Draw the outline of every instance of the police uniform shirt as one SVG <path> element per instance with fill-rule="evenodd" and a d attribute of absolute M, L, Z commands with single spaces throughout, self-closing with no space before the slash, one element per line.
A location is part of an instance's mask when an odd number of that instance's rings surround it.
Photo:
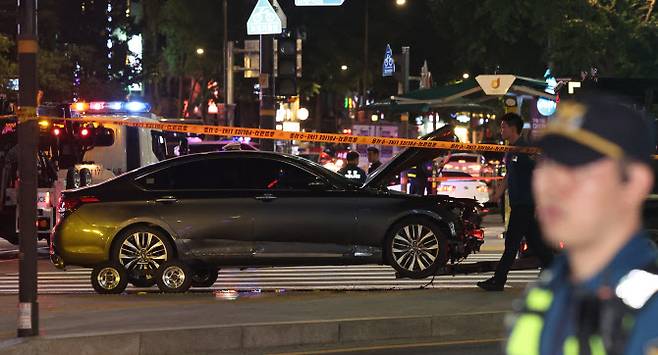
<path fill-rule="evenodd" d="M 519 205 L 526 206 L 530 206 L 534 205 L 534 201 L 532 195 L 531 180 L 532 182 L 532 173 L 535 166 L 535 162 L 528 153 L 508 152 L 504 158 L 505 163 L 509 198 L 511 206 Z M 528 142 L 522 137 L 521 137 L 512 145 L 519 147 L 528 147 Z"/>
<path fill-rule="evenodd" d="M 355 165 L 348 164 L 348 165 L 341 169 L 338 173 L 342 175 L 351 180 L 354 180 L 361 184 L 365 183 L 367 175 L 364 170 Z"/>
<path fill-rule="evenodd" d="M 576 336 L 576 294 L 584 292 L 595 294 L 603 285 L 615 285 L 633 269 L 640 269 L 658 260 L 658 253 L 655 246 L 648 238 L 645 232 L 641 232 L 632 239 L 614 258 L 605 269 L 590 279 L 582 283 L 574 285 L 569 278 L 569 268 L 567 258 L 563 255 L 556 259 L 549 271 L 553 276 L 549 287 L 553 292 L 553 301 L 545 316 L 540 345 L 541 355 L 553 355 L 564 354 L 564 345 L 568 337 Z M 658 338 L 658 298 L 655 294 L 636 316 L 624 354 L 645 354 L 646 347 Z"/>

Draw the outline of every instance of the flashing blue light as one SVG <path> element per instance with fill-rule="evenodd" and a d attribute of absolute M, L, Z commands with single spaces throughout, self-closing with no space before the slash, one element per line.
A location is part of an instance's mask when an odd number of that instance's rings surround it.
<path fill-rule="evenodd" d="M 127 110 L 133 112 L 144 112 L 148 111 L 149 108 L 147 104 L 145 103 L 133 101 L 134 102 L 129 102 L 125 104 L 126 111 Z"/>
<path fill-rule="evenodd" d="M 112 110 L 121 110 L 123 105 L 123 103 L 121 102 L 109 102 L 107 105 L 108 108 Z"/>

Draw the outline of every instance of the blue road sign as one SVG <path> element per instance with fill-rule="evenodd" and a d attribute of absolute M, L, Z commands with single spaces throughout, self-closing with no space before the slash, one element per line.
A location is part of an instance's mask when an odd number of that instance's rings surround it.
<path fill-rule="evenodd" d="M 391 75 L 392 77 L 395 72 L 395 63 L 392 50 L 389 44 L 387 44 L 385 55 L 383 63 L 382 75 L 385 77 L 390 77 Z"/>
<path fill-rule="evenodd" d="M 343 4 L 345 0 L 295 0 L 295 5 L 298 6 L 339 6 Z"/>

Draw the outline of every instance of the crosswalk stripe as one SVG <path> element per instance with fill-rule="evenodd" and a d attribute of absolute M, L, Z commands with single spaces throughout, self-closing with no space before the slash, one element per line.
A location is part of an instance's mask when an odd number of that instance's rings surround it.
<path fill-rule="evenodd" d="M 386 265 L 346 265 L 330 266 L 298 266 L 242 269 L 234 268 L 221 269 L 218 281 L 210 288 L 193 288 L 193 290 L 217 291 L 222 290 L 250 291 L 255 290 L 269 291 L 288 290 L 385 290 L 429 288 L 474 288 L 477 281 L 489 278 L 492 273 L 446 275 L 436 276 L 431 284 L 431 278 L 418 280 L 406 279 L 396 279 L 394 269 Z M 44 271 L 38 273 L 38 287 L 41 294 L 93 293 L 89 278 L 91 273 L 91 269 L 72 267 L 64 271 Z M 507 283 L 519 287 L 536 280 L 539 270 L 515 270 L 510 272 Z M 16 294 L 18 290 L 18 273 L 14 272 L 0 275 L 0 294 Z M 482 253 L 469 256 L 462 264 L 484 261 L 499 261 L 500 253 Z M 155 287 L 147 289 L 128 286 L 127 291 L 136 292 L 141 290 L 156 291 Z"/>

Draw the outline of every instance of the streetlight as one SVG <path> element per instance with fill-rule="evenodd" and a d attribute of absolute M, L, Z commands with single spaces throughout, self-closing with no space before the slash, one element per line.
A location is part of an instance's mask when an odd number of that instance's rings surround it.
<path fill-rule="evenodd" d="M 347 65 L 343 65 L 340 67 L 342 71 L 346 71 L 348 70 L 348 66 Z"/>
<path fill-rule="evenodd" d="M 205 52 L 204 48 L 197 48 L 196 50 L 196 54 L 199 55 L 203 55 Z"/>
<path fill-rule="evenodd" d="M 396 0 L 396 5 L 399 6 L 404 6 L 406 4 L 406 0 Z"/>

